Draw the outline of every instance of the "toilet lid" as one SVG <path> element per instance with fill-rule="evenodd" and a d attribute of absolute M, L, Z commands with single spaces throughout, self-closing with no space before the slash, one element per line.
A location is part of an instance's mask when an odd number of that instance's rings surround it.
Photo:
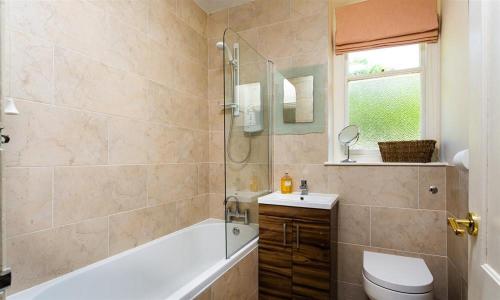
<path fill-rule="evenodd" d="M 367 279 L 378 285 L 391 290 L 406 293 L 426 293 L 432 290 L 433 277 L 423 259 L 378 253 L 364 251 L 363 266 L 363 273 Z"/>

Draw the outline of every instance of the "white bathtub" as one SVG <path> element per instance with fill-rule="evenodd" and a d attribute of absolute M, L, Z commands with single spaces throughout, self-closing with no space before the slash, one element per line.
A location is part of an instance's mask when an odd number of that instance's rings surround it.
<path fill-rule="evenodd" d="M 106 300 L 139 300 L 192 299 L 201 292 L 251 251 L 257 247 L 257 237 L 245 246 L 244 244 L 249 238 L 256 235 L 256 227 L 251 225 L 229 224 L 227 236 L 233 235 L 233 226 L 239 227 L 239 235 L 230 237 L 231 242 L 229 251 L 241 249 L 229 258 L 225 260 L 225 243 L 224 222 L 212 219 L 208 220 L 173 233 L 130 250 L 126 251 L 65 275 L 10 296 L 8 300 Z"/>

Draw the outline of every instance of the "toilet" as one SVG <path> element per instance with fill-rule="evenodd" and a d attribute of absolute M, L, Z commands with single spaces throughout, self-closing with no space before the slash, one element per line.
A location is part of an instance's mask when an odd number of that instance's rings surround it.
<path fill-rule="evenodd" d="M 423 259 L 393 255 L 364 251 L 363 258 L 363 286 L 365 292 L 371 300 L 433 300 L 433 277 Z"/>

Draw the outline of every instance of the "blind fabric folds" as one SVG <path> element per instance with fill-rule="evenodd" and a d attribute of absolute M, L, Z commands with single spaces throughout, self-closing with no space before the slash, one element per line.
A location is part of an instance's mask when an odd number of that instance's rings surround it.
<path fill-rule="evenodd" d="M 337 55 L 349 52 L 393 46 L 426 42 L 437 42 L 439 34 L 439 27 L 437 11 L 437 0 L 368 0 L 366 1 L 337 8 L 335 9 L 336 21 L 335 51 Z"/>

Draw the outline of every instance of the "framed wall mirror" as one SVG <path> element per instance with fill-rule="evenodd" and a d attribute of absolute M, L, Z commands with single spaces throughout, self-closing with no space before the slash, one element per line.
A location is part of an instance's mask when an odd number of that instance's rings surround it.
<path fill-rule="evenodd" d="M 313 95 L 314 87 L 314 76 L 310 75 L 311 76 L 304 76 L 284 79 L 283 88 L 283 121 L 286 123 L 309 123 L 314 121 L 314 93 Z"/>
<path fill-rule="evenodd" d="M 296 134 L 319 133 L 324 132 L 325 107 L 326 81 L 326 65 L 310 65 L 306 66 L 286 69 L 275 72 L 275 87 L 276 99 L 274 112 L 275 134 Z"/>

